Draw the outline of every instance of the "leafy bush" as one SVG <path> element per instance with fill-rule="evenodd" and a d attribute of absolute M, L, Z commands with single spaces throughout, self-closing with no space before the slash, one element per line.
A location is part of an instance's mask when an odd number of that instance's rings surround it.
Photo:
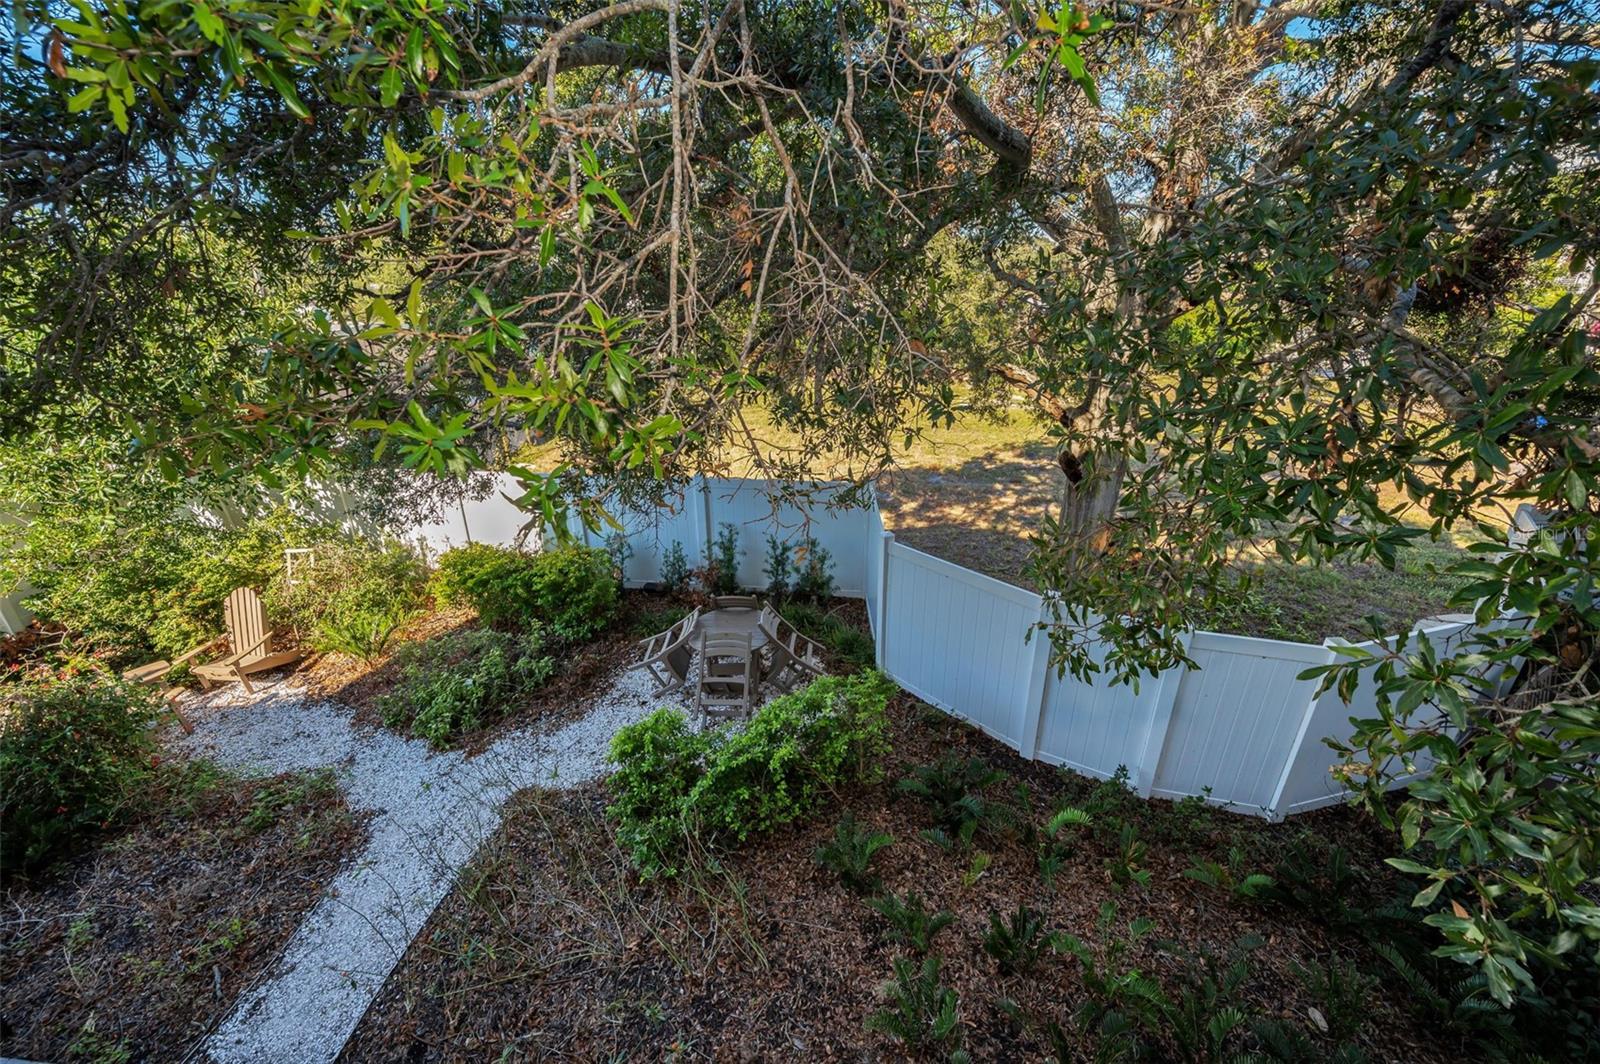
<path fill-rule="evenodd" d="M 384 643 L 409 613 L 423 605 L 428 571 L 418 554 L 399 543 L 380 544 L 361 540 L 347 540 L 318 548 L 314 560 L 296 567 L 293 586 L 281 572 L 268 588 L 265 605 L 279 627 L 296 631 L 323 649 L 335 649 L 361 656 L 375 643 Z"/>
<path fill-rule="evenodd" d="M 608 623 L 619 597 L 610 554 L 601 549 L 570 546 L 534 554 L 482 544 L 453 549 L 442 555 L 433 585 L 436 598 L 442 594 L 450 602 L 471 604 L 485 623 L 494 626 L 523 626 L 540 623 L 559 639 L 576 641 L 591 637 Z"/>
<path fill-rule="evenodd" d="M 793 593 L 800 598 L 822 601 L 832 597 L 835 589 L 831 554 L 814 537 L 807 537 L 797 552 L 799 560 L 795 567 Z"/>
<path fill-rule="evenodd" d="M 516 634 L 486 629 L 468 629 L 424 642 L 405 644 L 397 653 L 402 681 L 379 701 L 384 720 L 389 727 L 406 727 L 436 747 L 446 747 L 454 738 L 483 726 L 507 703 L 543 685 L 554 672 L 554 660 L 544 652 L 543 632 L 536 627 Z"/>
<path fill-rule="evenodd" d="M 1051 936 L 1046 933 L 1043 916 L 1024 905 L 1020 905 L 1006 921 L 996 912 L 989 913 L 989 925 L 982 942 L 983 950 L 995 959 L 1001 972 L 1005 974 L 1026 974 L 1035 968 L 1052 944 Z"/>
<path fill-rule="evenodd" d="M 782 600 L 789 595 L 791 563 L 789 545 L 775 535 L 769 534 L 767 538 L 767 558 L 764 572 L 768 580 L 766 592 L 769 597 L 775 600 Z"/>
<path fill-rule="evenodd" d="M 265 587 L 282 566 L 284 548 L 315 545 L 334 534 L 333 529 L 305 522 L 284 508 L 235 529 L 212 527 L 178 513 L 125 518 L 119 509 L 103 513 L 85 505 L 42 510 L 19 528 L 0 566 L 0 587 L 24 581 L 34 589 L 26 603 L 36 614 L 83 636 L 88 645 L 121 662 L 182 654 L 221 633 L 222 602 L 238 586 Z"/>
<path fill-rule="evenodd" d="M 681 713 L 666 708 L 617 733 L 609 755 L 619 770 L 611 777 L 612 813 L 619 821 L 619 840 L 645 875 L 673 874 L 688 831 L 714 842 L 733 843 L 810 813 L 830 790 L 849 780 L 873 778 L 887 746 L 886 704 L 895 687 L 879 673 L 869 672 L 846 677 L 824 677 L 759 709 L 744 730 L 695 733 Z"/>
<path fill-rule="evenodd" d="M 1245 854 L 1235 846 L 1229 852 L 1227 865 L 1205 859 L 1196 860 L 1195 865 L 1183 872 L 1184 876 L 1217 889 L 1223 890 L 1240 899 L 1255 899 L 1260 897 L 1274 885 L 1272 877 L 1263 873 L 1252 872 L 1247 868 Z"/>
<path fill-rule="evenodd" d="M 940 959 L 928 956 L 920 966 L 906 958 L 894 958 L 894 978 L 883 985 L 883 995 L 887 1002 L 886 1007 L 870 1016 L 866 1023 L 868 1029 L 889 1035 L 917 1049 L 958 1040 L 958 994 L 940 982 Z"/>
<path fill-rule="evenodd" d="M 1006 774 L 993 768 L 980 758 L 972 757 L 965 761 L 951 752 L 934 764 L 914 768 L 911 776 L 901 780 L 897 786 L 902 792 L 922 800 L 932 807 L 937 827 L 965 843 L 970 842 L 987 815 L 987 807 L 982 791 L 1005 778 Z"/>
<path fill-rule="evenodd" d="M 893 837 L 886 833 L 869 831 L 858 825 L 852 813 L 847 812 L 836 827 L 834 839 L 818 848 L 813 856 L 818 863 L 835 872 L 849 889 L 864 893 L 877 889 L 881 882 L 870 866 L 875 854 L 893 843 Z"/>
<path fill-rule="evenodd" d="M 890 893 L 867 901 L 868 906 L 884 917 L 888 925 L 888 934 L 891 939 L 906 945 L 918 953 L 926 953 L 931 947 L 931 939 L 954 921 L 953 915 L 947 911 L 929 911 L 921 897 L 913 892 L 902 899 Z"/>
<path fill-rule="evenodd" d="M 662 583 L 666 591 L 673 593 L 683 590 L 687 587 L 690 570 L 683 544 L 675 540 L 668 547 L 662 559 L 661 570 Z"/>
<path fill-rule="evenodd" d="M 85 835 L 115 820 L 151 771 L 153 743 L 149 730 L 159 703 L 149 690 L 107 679 L 86 677 L 46 686 L 15 689 L 0 708 L 0 866 L 9 874 L 38 867 Z"/>
<path fill-rule="evenodd" d="M 738 528 L 730 523 L 722 523 L 714 541 L 712 561 L 707 576 L 708 589 L 714 594 L 731 594 L 739 591 L 738 576 Z"/>
<path fill-rule="evenodd" d="M 630 539 L 625 532 L 616 531 L 606 537 L 605 549 L 611 564 L 614 578 L 620 587 L 625 583 L 627 562 L 635 552 Z"/>
<path fill-rule="evenodd" d="M 1039 863 L 1041 875 L 1047 885 L 1053 885 L 1054 878 L 1075 852 L 1078 830 L 1093 824 L 1093 817 L 1085 810 L 1079 807 L 1067 806 L 1058 810 L 1046 825 L 1040 844 Z"/>
<path fill-rule="evenodd" d="M 310 641 L 314 648 L 320 651 L 341 653 L 370 662 L 382 657 L 395 634 L 413 614 L 411 610 L 395 607 L 377 609 L 360 606 L 351 611 L 332 614 L 318 621 Z"/>
<path fill-rule="evenodd" d="M 447 550 L 439 557 L 428 582 L 428 589 L 437 605 L 444 608 L 470 607 L 474 604 L 469 585 L 483 574 L 505 563 L 508 552 L 505 548 L 488 544 L 472 543 Z"/>

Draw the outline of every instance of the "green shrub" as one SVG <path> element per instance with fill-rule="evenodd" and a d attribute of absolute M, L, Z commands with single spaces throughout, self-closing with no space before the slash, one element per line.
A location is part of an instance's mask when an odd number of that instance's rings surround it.
<path fill-rule="evenodd" d="M 898 957 L 893 960 L 894 978 L 882 985 L 882 995 L 887 1005 L 867 1019 L 867 1029 L 888 1035 L 914 1048 L 925 1048 L 944 1043 L 959 1042 L 958 1009 L 958 993 L 940 982 L 940 958 L 927 957 L 919 967 L 913 960 Z"/>
<path fill-rule="evenodd" d="M 767 558 L 764 572 L 768 579 L 766 595 L 773 600 L 782 600 L 788 596 L 790 588 L 791 562 L 789 545 L 775 535 L 769 534 L 767 538 Z"/>
<path fill-rule="evenodd" d="M 424 642 L 405 644 L 397 653 L 402 681 L 379 701 L 384 720 L 389 727 L 405 727 L 434 746 L 443 747 L 462 734 L 476 730 L 491 721 L 509 703 L 543 685 L 554 672 L 554 661 L 545 652 L 543 633 L 538 626 L 516 634 L 487 629 L 468 629 Z"/>
<path fill-rule="evenodd" d="M 372 640 L 373 635 L 392 622 L 391 632 L 408 614 L 422 606 L 428 571 L 418 554 L 398 543 L 379 544 L 358 540 L 319 547 L 313 561 L 296 567 L 292 588 L 281 572 L 269 587 L 265 602 L 275 624 L 333 649 L 345 649 Z"/>
<path fill-rule="evenodd" d="M 370 662 L 382 657 L 396 633 L 413 615 L 411 610 L 400 607 L 392 607 L 379 609 L 362 606 L 351 611 L 332 614 L 318 621 L 310 641 L 315 649 L 325 652 L 338 652 Z"/>
<path fill-rule="evenodd" d="M 471 607 L 475 603 L 468 586 L 474 581 L 480 579 L 482 574 L 506 563 L 506 555 L 516 553 L 490 544 L 472 543 L 445 551 L 438 559 L 428 584 L 428 588 L 437 606 L 448 608 Z"/>
<path fill-rule="evenodd" d="M 989 814 L 989 805 L 982 792 L 1006 778 L 1006 773 L 993 768 L 980 757 L 971 757 L 964 761 L 955 753 L 946 753 L 936 764 L 914 767 L 911 776 L 898 781 L 898 790 L 920 799 L 932 807 L 936 825 L 940 830 L 964 843 L 970 842 Z"/>
<path fill-rule="evenodd" d="M 955 920 L 953 914 L 943 910 L 929 911 L 920 895 L 912 891 L 903 899 L 891 893 L 867 901 L 868 906 L 883 916 L 888 926 L 887 937 L 909 947 L 919 954 L 926 953 L 931 947 L 932 938 Z"/>
<path fill-rule="evenodd" d="M 871 866 L 876 853 L 893 844 L 893 837 L 889 833 L 872 832 L 858 825 L 853 814 L 848 811 L 836 827 L 834 839 L 817 848 L 813 858 L 824 867 L 836 873 L 845 886 L 854 891 L 865 893 L 878 889 L 882 882 Z"/>
<path fill-rule="evenodd" d="M 610 811 L 619 821 L 619 840 L 645 875 L 672 874 L 690 831 L 713 843 L 732 843 L 810 813 L 830 790 L 852 779 L 874 778 L 887 747 L 886 704 L 895 686 L 880 674 L 868 672 L 846 677 L 824 677 L 759 709 L 742 731 L 694 732 L 680 712 L 664 709 L 618 733 L 611 748 L 611 760 L 619 767 L 609 783 L 614 799 Z"/>
<path fill-rule="evenodd" d="M 808 536 L 796 552 L 798 560 L 795 566 L 793 593 L 799 598 L 822 601 L 832 597 L 835 589 L 831 553 L 814 538 Z"/>
<path fill-rule="evenodd" d="M 683 543 L 675 540 L 670 545 L 664 555 L 661 565 L 662 584 L 667 592 L 678 592 L 687 587 L 690 571 Z"/>
<path fill-rule="evenodd" d="M 486 625 L 512 626 L 542 623 L 559 639 L 574 641 L 590 638 L 607 624 L 619 598 L 611 556 L 604 550 L 571 546 L 534 554 L 485 545 L 474 545 L 449 551 L 442 556 L 433 586 L 436 597 L 443 593 L 450 602 L 472 604 Z"/>
<path fill-rule="evenodd" d="M 739 538 L 737 527 L 730 523 L 722 523 L 714 540 L 712 560 L 709 567 L 707 583 L 709 592 L 720 595 L 739 592 L 738 573 Z"/>
<path fill-rule="evenodd" d="M 780 611 L 783 617 L 805 636 L 829 648 L 841 662 L 859 668 L 873 667 L 875 660 L 875 646 L 871 635 L 849 624 L 818 606 L 805 603 L 791 602 L 784 605 Z"/>
<path fill-rule="evenodd" d="M 305 522 L 283 507 L 236 530 L 211 527 L 180 513 L 129 518 L 84 506 L 51 508 L 38 513 L 18 529 L 0 565 L 0 588 L 21 581 L 34 587 L 26 605 L 44 619 L 59 622 L 117 663 L 180 655 L 222 632 L 222 602 L 238 586 L 265 588 L 282 567 L 284 548 L 312 546 L 335 534 L 333 529 Z"/>
<path fill-rule="evenodd" d="M 153 743 L 149 730 L 159 703 L 149 690 L 103 678 L 85 677 L 50 685 L 17 689 L 0 706 L 0 867 L 8 873 L 32 870 L 71 846 L 77 839 L 116 820 L 151 771 Z"/>
<path fill-rule="evenodd" d="M 1021 905 L 1006 919 L 1002 919 L 998 912 L 990 911 L 989 926 L 982 940 L 983 950 L 994 958 L 1002 974 L 1027 974 L 1037 966 L 1051 946 L 1052 939 L 1045 929 L 1043 917 L 1025 905 Z"/>

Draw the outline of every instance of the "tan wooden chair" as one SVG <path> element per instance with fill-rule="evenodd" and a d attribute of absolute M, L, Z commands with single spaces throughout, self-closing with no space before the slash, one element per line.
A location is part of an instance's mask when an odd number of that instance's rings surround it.
<path fill-rule="evenodd" d="M 786 692 L 792 691 L 798 685 L 826 674 L 819 645 L 802 634 L 769 605 L 762 610 L 757 626 L 766 638 L 760 649 L 760 679 Z"/>
<path fill-rule="evenodd" d="M 702 633 L 699 642 L 700 665 L 695 700 L 695 709 L 702 721 L 711 717 L 749 717 L 752 711 L 757 681 L 750 635 Z"/>
<path fill-rule="evenodd" d="M 268 626 L 264 608 L 258 595 L 252 588 L 238 588 L 230 593 L 224 605 L 224 620 L 228 653 L 218 660 L 192 667 L 205 690 L 216 684 L 238 680 L 248 693 L 253 691 L 247 676 L 281 667 L 298 661 L 306 655 L 303 649 L 274 650 L 275 632 Z"/>
<path fill-rule="evenodd" d="M 647 671 L 658 686 L 653 695 L 657 696 L 681 689 L 686 684 L 693 660 L 692 635 L 700 617 L 700 610 L 697 606 L 686 616 L 663 632 L 639 641 L 640 655 L 630 667 Z"/>

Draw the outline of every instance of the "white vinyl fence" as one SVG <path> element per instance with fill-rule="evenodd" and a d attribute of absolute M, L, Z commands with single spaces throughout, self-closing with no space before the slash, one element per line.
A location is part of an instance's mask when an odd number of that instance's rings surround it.
<path fill-rule="evenodd" d="M 865 599 L 880 668 L 908 692 L 977 727 L 1025 756 L 1104 778 L 1124 767 L 1141 795 L 1167 798 L 1200 797 L 1232 809 L 1275 819 L 1340 802 L 1346 793 L 1331 771 L 1337 759 L 1323 739 L 1349 737 L 1352 718 L 1375 716 L 1373 682 L 1369 671 L 1348 705 L 1332 691 L 1316 696 L 1317 681 L 1297 679 L 1305 669 L 1339 660 L 1335 639 L 1316 645 L 1209 632 L 1190 633 L 1187 649 L 1199 668 L 1172 670 L 1134 686 L 1059 676 L 1048 665 L 1050 642 L 1036 627 L 1043 618 L 1041 596 L 897 543 L 884 528 L 877 505 L 852 508 L 836 505 L 843 485 L 801 485 L 804 504 L 786 501 L 796 487 L 757 480 L 695 478 L 663 506 L 615 512 L 632 547 L 623 578 L 632 587 L 660 581 L 662 561 L 674 542 L 680 543 L 691 568 L 711 560 L 721 526 L 732 525 L 738 542 L 738 584 L 763 589 L 768 535 L 794 546 L 809 536 L 831 554 L 837 594 Z M 486 499 L 459 504 L 440 522 L 405 530 L 400 535 L 434 553 L 469 542 L 538 547 L 539 531 L 512 502 L 520 490 L 508 475 Z M 1441 652 L 1472 634 L 1469 617 L 1425 621 L 1421 629 Z M 0 600 L 0 625 L 11 631 L 28 621 L 13 597 Z M 571 533 L 597 547 L 607 537 L 585 531 L 574 518 Z"/>

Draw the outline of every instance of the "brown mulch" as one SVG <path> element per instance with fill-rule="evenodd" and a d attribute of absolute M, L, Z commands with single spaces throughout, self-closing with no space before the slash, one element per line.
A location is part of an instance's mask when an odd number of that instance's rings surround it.
<path fill-rule="evenodd" d="M 39 1060 L 177 1061 L 223 1018 L 239 994 L 263 976 L 349 854 L 359 851 L 366 827 L 349 809 L 336 783 L 326 774 L 291 774 L 263 780 L 238 780 L 199 768 L 175 769 L 155 794 L 151 810 L 90 849 L 6 890 L 0 937 L 0 1055 Z"/>
<path fill-rule="evenodd" d="M 1381 861 L 1386 841 L 1348 809 L 1327 810 L 1278 825 L 1214 810 L 1118 796 L 1100 831 L 1087 834 L 1051 888 L 1039 875 L 1035 849 L 1012 835 L 980 836 L 971 851 L 947 851 L 918 836 L 932 821 L 923 805 L 896 790 L 892 782 L 948 752 L 982 757 L 1011 775 L 991 796 L 1023 805 L 1014 788 L 1025 783 L 1032 821 L 1041 822 L 1063 804 L 1084 804 L 1096 793 L 1092 781 L 1022 759 L 976 731 L 902 695 L 891 704 L 893 747 L 883 784 L 852 787 L 818 815 L 691 867 L 676 881 L 641 884 L 615 845 L 603 784 L 565 793 L 529 789 L 516 798 L 499 833 L 486 845 L 417 939 L 345 1049 L 344 1061 L 531 1059 L 903 1060 L 902 1047 L 864 1028 L 901 949 L 886 942 L 881 919 L 812 859 L 845 811 L 896 841 L 876 858 L 887 890 L 916 892 L 957 919 L 933 940 L 945 984 L 959 991 L 962 1042 L 975 1060 L 1050 1059 L 1047 1022 L 1074 1032 L 1069 1016 L 1085 999 L 1076 959 L 1050 955 L 1031 975 L 1002 976 L 981 945 L 991 911 L 1006 917 L 1022 902 L 1045 915 L 1047 926 L 1103 943 L 1096 926 L 1103 903 L 1115 903 L 1117 930 L 1140 915 L 1155 919 L 1157 932 L 1133 948 L 1127 964 L 1170 981 L 1181 969 L 1180 955 L 1157 946 L 1160 938 L 1222 954 L 1245 935 L 1264 935 L 1244 991 L 1254 1016 L 1280 1019 L 1310 1033 L 1310 999 L 1292 966 L 1338 954 L 1375 973 L 1382 967 L 1359 937 L 1334 931 L 1297 909 L 1234 897 L 1181 875 L 1200 856 L 1221 861 L 1239 846 L 1257 870 L 1271 870 L 1297 840 L 1322 852 L 1336 842 L 1346 847 L 1375 901 L 1395 885 Z M 1394 995 L 1373 994 L 1361 1040 L 1373 1060 L 1442 1061 L 1458 1049 L 1402 1012 Z M 1104 862 L 1117 850 L 1117 820 L 1135 823 L 1148 846 L 1149 887 L 1113 885 Z M 1071 1033 L 1075 1055 L 1088 1060 L 1095 1039 Z M 979 851 L 992 862 L 974 876 Z"/>

